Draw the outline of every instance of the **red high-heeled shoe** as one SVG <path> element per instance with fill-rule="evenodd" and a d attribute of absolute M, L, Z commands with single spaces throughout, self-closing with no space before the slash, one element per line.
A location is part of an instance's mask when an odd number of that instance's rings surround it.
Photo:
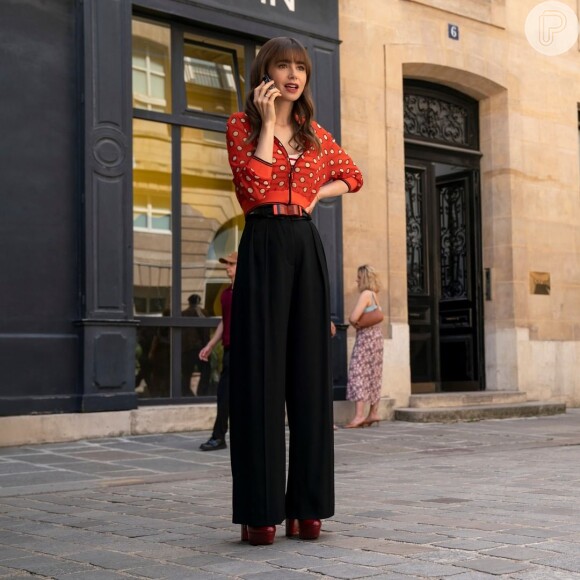
<path fill-rule="evenodd" d="M 317 519 L 309 519 L 307 520 L 299 520 L 299 538 L 303 540 L 313 540 L 318 539 L 321 529 L 321 520 Z"/>
<path fill-rule="evenodd" d="M 257 526 L 241 525 L 241 541 L 249 541 L 250 545 L 268 545 L 273 544 L 275 536 L 276 528 L 275 526 Z"/>
<path fill-rule="evenodd" d="M 286 536 L 289 537 L 297 536 L 299 533 L 299 529 L 298 520 L 293 518 L 287 518 L 285 523 L 286 527 Z"/>
<path fill-rule="evenodd" d="M 319 537 L 321 529 L 321 520 L 315 519 L 299 520 L 291 518 L 286 520 L 286 537 L 292 537 L 298 535 L 299 538 L 303 540 L 311 540 L 316 539 Z"/>

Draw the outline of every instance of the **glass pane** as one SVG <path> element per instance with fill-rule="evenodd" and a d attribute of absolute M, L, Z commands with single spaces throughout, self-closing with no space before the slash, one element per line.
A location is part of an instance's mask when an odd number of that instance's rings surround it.
<path fill-rule="evenodd" d="M 132 77 L 133 85 L 133 90 L 134 94 L 146 94 L 147 90 L 147 77 L 145 72 L 133 68 L 133 73 Z"/>
<path fill-rule="evenodd" d="M 185 310 L 188 306 L 188 298 L 194 294 L 199 295 L 201 308 L 207 316 L 219 315 L 219 300 L 216 295 L 216 288 L 221 289 L 229 284 L 224 265 L 218 262 L 219 258 L 237 249 L 244 224 L 243 214 L 236 199 L 226 149 L 224 133 L 188 128 L 182 128 L 182 149 L 181 242 L 182 288 L 181 309 Z"/>
<path fill-rule="evenodd" d="M 171 346 L 170 329 L 166 327 L 157 328 L 147 327 L 139 327 L 137 334 L 135 388 L 139 397 L 151 398 L 170 397 L 170 392 Z"/>
<path fill-rule="evenodd" d="M 155 98 L 164 98 L 164 93 L 165 79 L 159 76 L 151 75 L 151 95 Z"/>
<path fill-rule="evenodd" d="M 153 215 L 151 222 L 151 228 L 153 229 L 171 231 L 171 216 L 169 215 L 161 216 L 157 216 Z"/>
<path fill-rule="evenodd" d="M 170 307 L 172 261 L 171 202 L 171 129 L 169 125 L 145 120 L 133 119 L 133 177 L 134 253 L 134 306 L 135 314 L 141 316 L 161 316 L 165 309 Z"/>
<path fill-rule="evenodd" d="M 227 115 L 239 110 L 235 79 L 234 58 L 237 62 L 240 77 L 239 82 L 243 96 L 245 67 L 243 46 L 225 42 L 210 40 L 197 35 L 185 34 L 186 42 L 184 48 L 184 76 L 188 109 L 216 114 Z M 212 47 L 206 43 L 211 42 Z"/>
<path fill-rule="evenodd" d="M 170 27 L 161 25 L 135 18 L 132 23 L 133 34 L 132 39 L 133 85 L 133 107 L 138 108 L 170 113 L 171 107 Z"/>
<path fill-rule="evenodd" d="M 208 343 L 210 336 L 210 332 L 208 328 L 183 328 L 182 333 L 181 378 L 181 396 L 185 397 L 198 396 L 209 396 L 216 395 L 217 391 L 217 382 L 212 380 L 212 356 L 208 362 L 199 359 L 199 351 Z M 195 316 L 203 316 L 200 307 L 192 304 L 188 315 Z M 196 308 L 201 311 L 196 315 Z"/>
<path fill-rule="evenodd" d="M 235 195 L 226 149 L 224 133 L 188 128 L 182 128 L 181 248 L 182 282 L 181 307 L 183 316 L 221 316 L 221 292 L 231 284 L 224 266 L 218 259 L 236 250 L 244 227 L 244 218 Z M 214 348 L 208 362 L 200 365 L 196 342 L 186 337 L 189 330 L 183 330 L 182 381 L 182 393 L 187 394 L 188 390 L 200 396 L 216 395 L 222 361 L 221 343 Z M 201 336 L 201 342 L 206 343 L 212 331 L 207 328 L 191 329 L 193 335 Z M 189 372 L 188 365 L 194 365 L 194 371 Z M 188 343 L 194 343 L 188 351 Z"/>

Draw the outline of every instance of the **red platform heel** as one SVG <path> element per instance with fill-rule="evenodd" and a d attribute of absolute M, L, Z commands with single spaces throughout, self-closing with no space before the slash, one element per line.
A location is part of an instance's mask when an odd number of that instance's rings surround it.
<path fill-rule="evenodd" d="M 299 535 L 299 527 L 298 520 L 293 518 L 287 518 L 286 521 L 286 537 L 291 537 Z"/>
<path fill-rule="evenodd" d="M 249 541 L 248 530 L 248 526 L 246 525 L 241 525 L 241 540 L 242 542 L 247 541 Z"/>
<path fill-rule="evenodd" d="M 309 519 L 307 520 L 299 520 L 299 538 L 303 540 L 313 540 L 318 539 L 321 529 L 321 520 L 317 519 Z"/>
<path fill-rule="evenodd" d="M 275 536 L 276 528 L 275 526 L 247 526 L 247 535 L 249 543 L 254 546 L 261 545 L 268 545 L 273 544 Z"/>

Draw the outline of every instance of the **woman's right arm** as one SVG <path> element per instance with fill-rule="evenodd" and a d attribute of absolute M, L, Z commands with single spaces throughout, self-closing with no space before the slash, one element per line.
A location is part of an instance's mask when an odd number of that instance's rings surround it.
<path fill-rule="evenodd" d="M 256 144 L 247 142 L 250 134 L 250 123 L 248 117 L 243 113 L 236 113 L 227 120 L 226 139 L 228 155 L 228 159 L 232 172 L 237 194 L 242 196 L 252 201 L 263 200 L 268 192 L 272 175 L 272 163 L 256 156 Z M 269 157 L 271 161 L 272 153 L 271 147 Z"/>

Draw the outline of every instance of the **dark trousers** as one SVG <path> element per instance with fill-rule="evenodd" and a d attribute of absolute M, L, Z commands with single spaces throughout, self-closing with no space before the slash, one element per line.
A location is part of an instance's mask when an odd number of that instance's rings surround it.
<path fill-rule="evenodd" d="M 233 483 L 233 522 L 257 526 L 279 524 L 284 518 L 323 519 L 334 514 L 334 473 L 332 395 L 330 360 L 330 322 L 328 276 L 323 247 L 316 228 L 309 218 L 248 216 L 240 244 L 232 308 L 230 403 L 230 440 Z M 290 430 L 288 480 L 286 480 L 285 406 Z"/>
<path fill-rule="evenodd" d="M 229 413 L 229 408 L 230 360 L 230 356 L 229 349 L 224 349 L 222 364 L 222 370 L 218 384 L 217 395 L 217 414 L 213 429 L 212 438 L 217 439 L 224 439 L 228 429 Z"/>

